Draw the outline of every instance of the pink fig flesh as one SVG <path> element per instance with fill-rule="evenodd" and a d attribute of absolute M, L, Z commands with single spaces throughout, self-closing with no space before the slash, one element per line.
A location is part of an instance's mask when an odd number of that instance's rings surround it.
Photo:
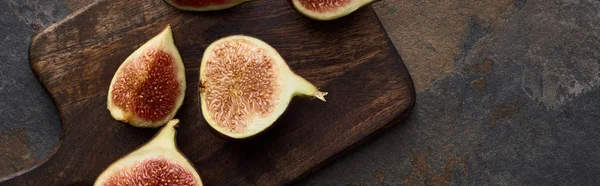
<path fill-rule="evenodd" d="M 183 167 L 177 164 L 169 162 L 167 159 L 150 159 L 135 165 L 130 169 L 122 170 L 119 174 L 112 177 L 107 180 L 104 185 L 107 186 L 139 185 L 171 185 L 192 186 L 199 185 L 194 178 L 194 174 Z"/>
<path fill-rule="evenodd" d="M 352 0 L 298 0 L 303 7 L 312 11 L 324 13 L 327 12 L 332 12 L 348 4 Z"/>
<path fill-rule="evenodd" d="M 193 164 L 178 150 L 175 139 L 176 131 L 175 126 L 179 124 L 179 119 L 174 119 L 169 122 L 148 142 L 134 151 L 114 162 L 99 175 L 93 186 L 149 185 L 173 185 L 196 186 L 203 186 L 202 181 Z"/>
<path fill-rule="evenodd" d="M 108 93 L 107 100 L 107 107 L 114 119 L 128 123 L 136 127 L 143 127 L 154 128 L 162 126 L 168 121 L 172 119 L 182 104 L 184 98 L 186 86 L 185 75 L 185 71 L 182 59 L 174 43 L 171 29 L 169 25 L 163 31 L 140 47 L 135 51 L 120 65 L 111 82 Z"/>
<path fill-rule="evenodd" d="M 126 65 L 124 71 L 117 76 L 117 81 L 112 90 L 112 99 L 115 105 L 122 108 L 126 112 L 132 112 L 142 119 L 153 122 L 157 122 L 165 118 L 175 108 L 180 89 L 175 66 L 171 55 L 162 50 L 152 49 L 147 49 L 141 57 L 136 59 L 130 63 Z"/>
<path fill-rule="evenodd" d="M 364 6 L 365 6 L 370 4 L 378 0 L 291 0 L 293 6 L 302 14 L 312 19 L 319 20 L 332 20 L 340 18 L 345 16 L 351 13 Z"/>

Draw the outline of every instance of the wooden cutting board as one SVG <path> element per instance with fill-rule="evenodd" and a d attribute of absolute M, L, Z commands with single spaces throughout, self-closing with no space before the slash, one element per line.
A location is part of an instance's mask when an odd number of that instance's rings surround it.
<path fill-rule="evenodd" d="M 30 50 L 31 68 L 52 97 L 61 114 L 62 128 L 61 144 L 53 155 L 39 167 L 13 175 L 2 184 L 13 185 L 91 185 L 99 174 L 112 162 L 125 155 L 150 139 L 158 129 L 135 128 L 112 119 L 106 107 L 106 96 L 111 79 L 121 62 L 133 51 L 169 24 L 173 27 L 175 40 L 185 63 L 187 86 L 185 101 L 177 116 L 182 122 L 178 130 L 178 147 L 194 163 L 206 185 L 271 185 L 288 183 L 310 173 L 371 135 L 405 119 L 414 105 L 415 94 L 410 75 L 386 34 L 375 13 L 369 6 L 344 18 L 329 22 L 312 21 L 298 14 L 287 1 L 256 0 L 225 11 L 203 13 L 178 11 L 159 0 L 137 0 L 121 1 L 101 0 L 73 14 L 34 37 Z M 305 99 L 295 99 L 274 127 L 262 136 L 243 142 L 229 142 L 215 136 L 209 131 L 198 107 L 197 85 L 200 61 L 205 48 L 213 41 L 232 34 L 245 34 L 262 39 L 276 48 L 294 71 L 329 93 L 326 103 Z"/>

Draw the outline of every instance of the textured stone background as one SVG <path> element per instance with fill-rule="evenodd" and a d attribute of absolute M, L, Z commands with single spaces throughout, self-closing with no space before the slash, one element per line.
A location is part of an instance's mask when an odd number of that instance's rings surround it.
<path fill-rule="evenodd" d="M 593 185 L 600 182 L 600 34 L 600 0 L 384 0 L 373 5 L 389 34 L 412 74 L 418 93 L 415 110 L 407 122 L 393 128 L 315 173 L 300 181 L 297 185 Z M 2 0 L 0 4 L 0 29 L 3 33 L 0 54 L 0 164 L 8 164 L 0 169 L 0 176 L 27 167 L 53 150 L 60 134 L 59 119 L 51 102 L 30 71 L 27 58 L 27 51 L 30 39 L 35 33 L 77 9 L 88 4 L 92 0 Z"/>

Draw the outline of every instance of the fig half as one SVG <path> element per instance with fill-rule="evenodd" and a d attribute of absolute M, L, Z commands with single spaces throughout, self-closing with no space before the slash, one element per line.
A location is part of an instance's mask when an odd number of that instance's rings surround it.
<path fill-rule="evenodd" d="M 175 138 L 176 131 L 175 128 L 180 121 L 177 119 L 173 119 L 166 124 L 150 141 L 136 150 L 118 160 L 113 163 L 97 177 L 94 186 L 109 186 L 142 185 L 172 185 L 201 186 L 202 184 L 201 179 L 193 165 L 189 161 L 177 148 Z"/>
<path fill-rule="evenodd" d="M 163 0 L 166 2 L 170 5 L 178 9 L 188 11 L 210 11 L 227 9 L 248 1 L 251 1 L 249 0 Z"/>
<path fill-rule="evenodd" d="M 209 45 L 204 54 L 201 63 L 200 72 L 199 91 L 203 116 L 212 129 L 226 137 L 237 139 L 247 138 L 255 135 L 270 127 L 286 109 L 291 99 L 297 95 L 304 95 L 325 101 L 326 92 L 321 92 L 310 82 L 292 72 L 284 60 L 275 49 L 268 44 L 256 38 L 240 35 L 222 38 Z"/>
<path fill-rule="evenodd" d="M 333 20 L 338 18 L 343 17 L 351 13 L 364 6 L 365 6 L 370 4 L 378 0 L 291 0 L 294 7 L 302 14 L 310 18 L 317 20 Z"/>
<path fill-rule="evenodd" d="M 162 32 L 145 43 L 134 52 L 120 65 L 113 78 L 110 85 L 107 98 L 107 107 L 114 119 L 128 123 L 136 127 L 156 128 L 161 126 L 174 117 L 177 111 L 181 106 L 183 101 L 186 87 L 185 72 L 182 59 L 174 43 L 171 29 L 168 25 Z"/>

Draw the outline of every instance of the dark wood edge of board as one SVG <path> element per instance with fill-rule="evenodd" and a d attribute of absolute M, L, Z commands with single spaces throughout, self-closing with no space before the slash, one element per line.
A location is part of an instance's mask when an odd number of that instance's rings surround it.
<path fill-rule="evenodd" d="M 373 139 L 387 129 L 406 120 L 412 111 L 416 101 L 416 94 L 412 78 L 401 57 L 396 51 L 394 54 L 400 61 L 404 67 L 403 71 L 407 74 L 407 82 L 410 82 L 408 87 L 409 91 L 410 103 L 407 107 L 401 114 L 385 125 L 362 139 L 357 141 L 344 149 L 335 153 L 335 155 L 328 158 L 310 169 L 293 180 L 291 182 L 297 181 L 310 175 L 341 156 L 346 154 L 352 150 Z M 34 166 L 19 171 L 2 178 L 0 178 L 0 184 L 3 182 L 22 175 L 31 171 L 41 166 L 52 158 L 57 152 L 61 146 L 65 136 L 62 122 L 66 119 L 60 114 L 59 114 L 61 125 L 61 132 L 58 143 L 48 155 L 39 161 L 31 162 Z M 78 15 L 85 11 L 97 3 L 99 1 L 94 1 L 94 2 L 70 14 L 63 19 L 38 33 L 32 38 L 29 51 L 33 45 L 37 43 L 38 37 L 52 30 L 56 27 Z M 39 72 L 36 71 L 31 62 L 31 52 L 28 56 L 30 62 L 29 64 L 32 72 L 38 81 L 42 86 L 47 95 L 51 98 L 53 104 L 57 110 L 61 113 L 60 107 L 57 106 L 53 95 L 49 93 L 49 91 L 45 84 L 41 82 Z M 371 9 L 371 11 L 377 18 L 379 27 L 383 30 L 386 30 L 381 23 L 378 15 L 374 11 L 371 5 L 362 8 L 365 8 Z M 385 35 L 386 43 L 395 48 L 386 31 Z"/>
<path fill-rule="evenodd" d="M 65 135 L 64 133 L 64 129 L 62 124 L 65 119 L 60 113 L 61 112 L 60 107 L 57 106 L 54 96 L 51 94 L 45 84 L 41 82 L 39 72 L 36 71 L 31 62 L 31 47 L 37 43 L 39 37 L 44 34 L 55 29 L 59 25 L 72 19 L 76 16 L 80 14 L 88 9 L 98 3 L 98 1 L 94 1 L 88 5 L 79 9 L 76 11 L 66 16 L 66 17 L 51 25 L 45 29 L 39 32 L 34 36 L 32 37 L 31 42 L 29 47 L 28 58 L 31 72 L 32 72 L 37 80 L 41 85 L 47 96 L 49 96 L 52 101 L 52 103 L 57 110 L 58 111 L 61 125 L 61 133 L 58 141 L 56 145 L 49 154 L 42 159 L 41 160 L 32 162 L 33 166 L 16 172 L 7 176 L 0 178 L 0 184 L 5 181 L 18 177 L 35 169 L 39 167 L 51 159 L 57 152 L 61 146 Z"/>
<path fill-rule="evenodd" d="M 407 107 L 401 114 L 397 116 L 388 123 L 360 140 L 359 140 L 338 152 L 335 153 L 335 155 L 328 158 L 310 169 L 310 170 L 299 176 L 294 180 L 292 182 L 300 180 L 316 172 L 328 164 L 331 163 L 340 157 L 350 152 L 354 149 L 372 140 L 388 129 L 398 124 L 404 123 L 411 113 L 416 103 L 416 90 L 411 75 L 398 52 L 393 53 L 400 61 L 404 67 L 403 71 L 407 74 L 407 81 L 410 82 L 408 89 L 409 89 L 410 103 Z M 378 16 L 373 9 L 372 13 L 377 17 L 378 24 L 381 29 L 385 30 Z M 395 48 L 386 31 L 385 36 L 387 43 Z M 367 8 L 372 9 L 370 4 Z"/>

